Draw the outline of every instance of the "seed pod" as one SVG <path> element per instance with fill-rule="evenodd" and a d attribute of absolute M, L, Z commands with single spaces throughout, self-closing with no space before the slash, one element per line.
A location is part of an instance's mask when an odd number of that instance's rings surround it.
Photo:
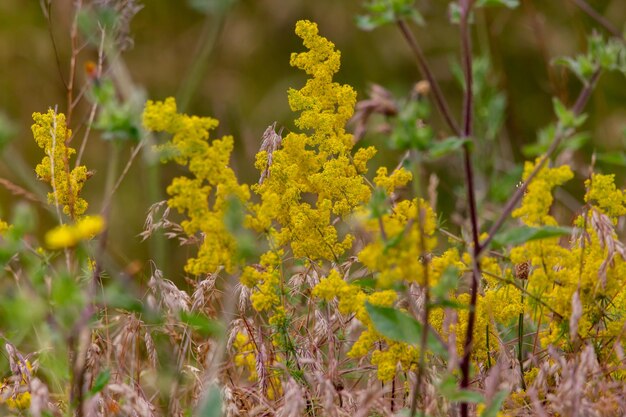
<path fill-rule="evenodd" d="M 515 265 L 515 277 L 521 280 L 527 280 L 529 275 L 530 269 L 530 262 L 528 261 L 524 261 L 526 262 L 519 263 Z"/>

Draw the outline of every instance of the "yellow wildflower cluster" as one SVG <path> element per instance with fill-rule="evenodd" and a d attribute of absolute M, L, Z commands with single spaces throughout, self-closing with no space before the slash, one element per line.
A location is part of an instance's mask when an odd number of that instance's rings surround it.
<path fill-rule="evenodd" d="M 311 76 L 301 90 L 289 90 L 289 103 L 292 110 L 301 114 L 294 124 L 308 133 L 290 133 L 282 141 L 282 147 L 272 152 L 267 179 L 252 188 L 261 198 L 260 204 L 254 206 L 254 215 L 249 220 L 249 224 L 256 230 L 268 233 L 277 246 L 290 245 L 295 257 L 304 257 L 314 260 L 335 260 L 352 246 L 352 235 L 347 235 L 341 239 L 333 223 L 334 217 L 347 215 L 356 207 L 369 200 L 370 190 L 361 176 L 366 170 L 366 162 L 376 153 L 373 148 L 359 149 L 352 158 L 353 137 L 345 131 L 345 125 L 353 113 L 357 95 L 350 86 L 338 84 L 332 80 L 340 65 L 340 53 L 334 49 L 334 44 L 319 35 L 317 25 L 308 21 L 299 21 L 296 26 L 296 32 L 303 40 L 308 51 L 291 55 L 291 65 L 301 69 Z M 260 171 L 267 168 L 270 155 L 264 150 L 257 154 L 256 166 Z"/>
<path fill-rule="evenodd" d="M 235 352 L 234 361 L 235 365 L 247 371 L 249 376 L 248 377 L 249 381 L 254 381 L 257 379 L 256 364 L 256 358 L 254 345 L 247 335 L 241 332 L 237 333 L 233 342 L 233 348 Z"/>
<path fill-rule="evenodd" d="M 363 357 L 372 352 L 371 363 L 377 367 L 377 376 L 382 381 L 389 381 L 395 376 L 399 363 L 402 370 L 407 371 L 413 368 L 418 362 L 419 356 L 416 348 L 405 343 L 401 343 L 389 340 L 377 332 L 367 313 L 365 305 L 369 303 L 376 306 L 392 306 L 397 299 L 397 294 L 395 290 L 388 290 L 376 291 L 368 295 L 359 286 L 347 283 L 341 276 L 338 271 L 333 269 L 326 277 L 320 280 L 319 284 L 315 286 L 312 292 L 313 296 L 327 301 L 338 300 L 338 311 L 344 315 L 353 314 L 366 328 L 355 342 L 348 353 L 348 356 L 355 358 Z M 377 342 L 381 342 L 378 348 L 374 349 Z"/>
<path fill-rule="evenodd" d="M 102 216 L 97 215 L 95 216 L 84 216 L 74 224 L 65 224 L 57 227 L 47 232 L 45 236 L 46 245 L 51 249 L 57 249 L 75 246 L 81 241 L 91 239 L 103 231 L 105 227 L 105 222 Z"/>
<path fill-rule="evenodd" d="M 530 226 L 549 225 L 557 225 L 556 220 L 548 213 L 553 202 L 552 189 L 557 186 L 561 185 L 572 178 L 573 174 L 569 166 L 565 165 L 555 168 L 543 167 L 530 183 L 526 192 L 523 198 L 522 205 L 517 209 L 513 211 L 512 216 L 516 218 L 520 218 L 524 223 Z M 523 180 L 526 180 L 539 161 L 539 157 L 535 163 L 527 162 L 525 163 L 523 175 Z"/>
<path fill-rule="evenodd" d="M 380 222 L 376 219 L 372 219 L 367 222 L 366 227 L 372 234 L 372 240 L 358 255 L 360 261 L 371 271 L 377 273 L 377 283 L 383 287 L 388 287 L 396 282 L 414 282 L 424 285 L 425 263 L 421 256 L 433 250 L 437 242 L 433 236 L 436 226 L 435 214 L 432 209 L 425 201 L 421 200 L 404 200 L 399 202 L 390 213 L 383 215 Z"/>
<path fill-rule="evenodd" d="M 240 280 L 242 284 L 254 290 L 251 299 L 252 305 L 255 310 L 260 312 L 267 311 L 271 313 L 276 311 L 281 305 L 280 290 L 281 279 L 280 270 L 282 260 L 283 250 L 276 251 L 278 252 L 269 251 L 261 256 L 260 263 L 257 267 L 249 266 L 245 267 L 241 276 Z"/>
<path fill-rule="evenodd" d="M 574 338 L 579 337 L 583 340 L 592 337 L 601 340 L 613 340 L 621 334 L 626 308 L 626 261 L 614 250 L 618 238 L 613 226 L 619 216 L 626 214 L 623 192 L 615 187 L 613 175 L 594 174 L 585 184 L 588 188 L 585 198 L 590 208 L 574 222 L 582 229 L 582 237 L 572 242 L 571 247 L 561 246 L 557 237 L 528 242 L 511 250 L 510 259 L 515 264 L 528 261 L 531 265 L 527 288 L 533 299 L 542 299 L 542 308 L 549 306 L 551 318 L 548 331 L 541 340 L 544 345 L 551 344 L 566 348 Z M 546 197 L 546 191 L 531 187 L 517 213 L 524 213 L 522 220 L 529 225 L 554 224 L 554 219 L 547 215 L 552 198 Z M 572 299 L 577 290 L 583 313 L 578 321 L 577 335 L 569 335 L 569 318 L 572 313 Z M 571 176 L 568 166 L 544 171 L 547 176 L 566 178 Z M 598 353 L 610 354 L 612 344 L 608 343 L 598 347 Z M 553 180 L 550 184 L 558 184 L 560 180 Z M 602 224 L 603 215 L 607 220 Z"/>
<path fill-rule="evenodd" d="M 35 122 L 32 126 L 32 132 L 39 147 L 44 149 L 46 155 L 36 169 L 37 176 L 42 180 L 50 184 L 53 190 L 48 195 L 48 200 L 50 204 L 58 205 L 63 207 L 63 212 L 73 218 L 79 216 L 84 213 L 88 205 L 80 196 L 84 183 L 88 178 L 88 173 L 85 166 L 79 166 L 70 170 L 69 159 L 77 151 L 65 145 L 71 136 L 71 131 L 67 128 L 65 115 L 50 109 L 46 114 L 34 113 L 32 118 Z"/>
<path fill-rule="evenodd" d="M 28 390 L 30 375 L 33 370 L 31 363 L 27 360 L 18 364 L 19 373 L 3 380 L 0 384 L 0 404 L 6 404 L 9 410 L 16 411 L 26 410 L 29 409 L 31 401 L 31 394 Z"/>
<path fill-rule="evenodd" d="M 187 166 L 193 177 L 176 177 L 166 190 L 171 197 L 168 201 L 169 207 L 177 209 L 181 213 L 186 213 L 188 218 L 182 222 L 183 230 L 190 236 L 200 232 L 204 236 L 197 257 L 188 260 L 186 271 L 195 275 L 214 272 L 218 267 L 223 266 L 227 272 L 233 272 L 236 249 L 236 239 L 229 233 L 224 222 L 224 217 L 230 198 L 236 198 L 245 203 L 249 198 L 248 186 L 239 184 L 233 171 L 228 165 L 234 142 L 231 135 L 209 142 L 209 132 L 218 125 L 218 121 L 212 118 L 192 116 L 178 113 L 174 98 L 169 98 L 162 102 L 147 101 L 143 116 L 143 123 L 146 129 L 158 132 L 166 132 L 173 135 L 172 140 L 160 148 L 166 156 L 181 165 Z"/>
<path fill-rule="evenodd" d="M 379 187 L 385 190 L 387 194 L 391 194 L 395 189 L 405 185 L 412 179 L 412 174 L 408 171 L 402 167 L 396 170 L 389 175 L 386 167 L 379 167 L 376 173 L 376 177 L 374 179 L 374 183 Z"/>
<path fill-rule="evenodd" d="M 585 180 L 585 186 L 588 190 L 584 198 L 587 203 L 592 203 L 613 220 L 620 216 L 626 215 L 626 193 L 616 187 L 614 182 L 615 176 L 614 174 L 609 175 L 593 174 L 591 179 Z"/>
<path fill-rule="evenodd" d="M 502 281 L 511 279 L 509 270 L 504 270 L 494 258 L 484 257 L 480 261 L 482 274 L 482 291 L 477 296 L 475 325 L 474 326 L 472 358 L 478 363 L 485 363 L 489 355 L 499 350 L 499 337 L 498 325 L 509 326 L 523 311 L 521 291 L 512 285 L 508 285 Z M 444 340 L 455 340 L 458 355 L 463 353 L 468 321 L 468 307 L 470 303 L 470 293 L 465 293 L 449 295 L 449 300 L 457 303 L 461 307 L 455 311 L 457 315 L 456 320 L 452 320 L 449 328 L 444 328 L 444 318 L 453 311 L 438 307 L 431 310 L 430 321 L 432 328 L 438 331 Z M 431 264 L 442 262 L 446 268 L 452 266 L 469 274 L 471 270 L 471 258 L 468 253 L 464 253 L 459 267 L 458 255 L 443 255 L 432 259 Z M 488 345 L 487 336 L 492 342 Z"/>
<path fill-rule="evenodd" d="M 255 344 L 248 335 L 238 331 L 232 345 L 235 352 L 234 360 L 234 364 L 247 372 L 249 381 L 259 381 L 259 376 L 256 369 L 258 365 Z M 280 374 L 277 369 L 273 368 L 269 370 L 269 376 L 267 379 L 267 385 L 264 390 L 269 399 L 276 399 L 282 395 L 282 386 L 279 377 Z"/>

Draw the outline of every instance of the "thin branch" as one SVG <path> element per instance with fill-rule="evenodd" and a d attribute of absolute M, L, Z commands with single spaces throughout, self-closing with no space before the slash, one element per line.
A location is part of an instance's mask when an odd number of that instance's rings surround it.
<path fill-rule="evenodd" d="M 78 18 L 82 5 L 82 0 L 77 0 L 75 6 L 75 12 L 72 24 L 70 37 L 71 41 L 71 48 L 70 67 L 69 78 L 67 84 L 67 115 L 66 120 L 68 128 L 70 126 L 73 112 L 73 94 L 76 71 L 76 62 L 79 51 L 77 46 L 78 38 Z M 68 141 L 71 138 L 67 137 Z"/>
<path fill-rule="evenodd" d="M 437 81 L 429 67 L 425 57 L 421 48 L 417 42 L 414 35 L 404 20 L 398 19 L 397 24 L 405 39 L 409 45 L 416 59 L 419 70 L 429 83 L 432 89 L 436 104 L 439 110 L 449 127 L 455 135 L 460 136 L 461 132 L 456 121 L 454 120 L 446 100 Z"/>
<path fill-rule="evenodd" d="M 474 183 L 473 169 L 469 144 L 466 142 L 463 147 L 465 176 L 473 245 L 472 246 L 472 279 L 470 297 L 470 305 L 468 317 L 468 323 L 464 346 L 464 351 L 460 366 L 462 376 L 460 385 L 461 389 L 468 389 L 470 382 L 470 366 L 473 343 L 473 336 L 476 319 L 476 309 L 478 290 L 481 274 L 478 262 L 479 234 Z M 471 37 L 469 22 L 469 17 L 473 4 L 473 0 L 462 0 L 461 5 L 461 13 L 460 28 L 462 61 L 465 83 L 463 106 L 463 139 L 470 139 L 473 133 L 473 83 Z M 468 402 L 460 402 L 461 417 L 467 417 L 469 410 Z"/>
<path fill-rule="evenodd" d="M 499 217 L 491 227 L 486 238 L 478 247 L 476 255 L 479 258 L 483 251 L 488 248 L 494 237 L 503 224 L 508 218 L 526 191 L 530 183 L 558 148 L 563 139 L 572 134 L 572 130 L 557 129 L 555 136 L 550 146 L 542 158 L 527 178 L 506 203 Z M 591 94 L 600 76 L 601 72 L 599 69 L 595 71 L 590 80 L 580 93 L 576 102 L 571 111 L 576 115 L 581 114 L 588 101 Z"/>
<path fill-rule="evenodd" d="M 61 63 L 57 46 L 54 36 L 52 25 L 52 20 L 51 16 L 52 12 L 52 0 L 47 0 L 46 2 L 41 4 L 42 10 L 46 18 L 48 25 L 48 29 L 55 57 L 56 66 L 59 73 L 60 78 L 65 88 L 67 89 L 68 85 L 63 74 Z"/>
<path fill-rule="evenodd" d="M 77 157 L 75 167 L 79 167 L 91 130 L 92 126 L 98 107 L 98 102 L 94 99 L 90 112 L 86 127 L 85 133 L 83 137 Z M 100 79 L 102 75 L 102 70 L 104 58 L 104 51 L 105 29 L 101 27 L 101 39 L 98 52 L 98 60 L 96 74 L 96 79 Z"/>
<path fill-rule="evenodd" d="M 623 34 L 607 19 L 598 12 L 584 0 L 570 0 L 579 8 L 612 35 L 617 38 L 622 40 L 622 43 L 626 41 Z"/>

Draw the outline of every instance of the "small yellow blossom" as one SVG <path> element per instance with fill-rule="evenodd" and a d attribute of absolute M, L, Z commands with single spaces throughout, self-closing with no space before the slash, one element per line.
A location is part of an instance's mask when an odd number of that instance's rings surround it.
<path fill-rule="evenodd" d="M 27 391 L 25 392 L 19 393 L 12 397 L 6 398 L 6 404 L 10 410 L 26 410 L 30 407 L 31 397 L 31 393 Z"/>
<path fill-rule="evenodd" d="M 4 221 L 0 220 L 0 236 L 4 234 L 9 228 L 9 224 Z"/>
<path fill-rule="evenodd" d="M 58 249 L 75 246 L 81 241 L 91 239 L 104 230 L 105 226 L 105 222 L 103 216 L 85 216 L 77 221 L 75 224 L 65 224 L 57 227 L 46 233 L 45 238 L 47 246 L 51 249 Z"/>
<path fill-rule="evenodd" d="M 573 177 L 573 173 L 568 165 L 564 165 L 555 168 L 543 167 L 530 183 L 524 196 L 520 207 L 512 212 L 513 218 L 520 218 L 527 226 L 556 225 L 556 220 L 548 214 L 553 202 L 552 189 L 557 186 L 561 185 Z M 524 181 L 534 169 L 539 160 L 534 163 L 526 162 L 524 168 L 523 177 Z"/>
<path fill-rule="evenodd" d="M 331 301 L 332 299 L 341 295 L 348 285 L 342 278 L 339 274 L 338 271 L 333 269 L 327 277 L 320 280 L 320 283 L 315 286 L 312 292 L 312 295 L 327 301 Z"/>
<path fill-rule="evenodd" d="M 379 167 L 376 173 L 376 177 L 374 179 L 374 183 L 379 187 L 383 188 L 387 193 L 387 194 L 391 194 L 395 189 L 401 187 L 405 185 L 412 179 L 412 175 L 409 171 L 402 167 L 396 170 L 390 175 L 388 175 L 386 167 Z"/>
<path fill-rule="evenodd" d="M 257 380 L 256 365 L 256 356 L 253 342 L 249 339 L 247 335 L 238 331 L 233 342 L 233 348 L 235 352 L 234 361 L 235 365 L 244 369 L 248 372 L 248 380 L 253 381 Z"/>
<path fill-rule="evenodd" d="M 585 202 L 595 202 L 597 207 L 615 221 L 615 218 L 626 215 L 626 193 L 616 187 L 614 182 L 615 178 L 614 174 L 609 175 L 593 174 L 591 179 L 586 180 L 585 185 L 587 192 L 584 198 Z"/>
<path fill-rule="evenodd" d="M 399 281 L 423 283 L 424 279 L 425 264 L 422 259 L 422 246 L 425 251 L 431 251 L 436 245 L 436 240 L 433 236 L 436 226 L 436 219 L 433 211 L 424 200 L 403 200 L 396 205 L 391 213 L 383 215 L 380 223 L 375 219 L 369 220 L 366 226 L 372 235 L 372 242 L 362 249 L 358 256 L 360 261 L 373 272 L 377 273 L 378 284 L 383 287 L 387 287 Z M 422 224 L 420 228 L 418 216 L 418 205 Z M 384 230 L 387 241 L 382 236 Z"/>

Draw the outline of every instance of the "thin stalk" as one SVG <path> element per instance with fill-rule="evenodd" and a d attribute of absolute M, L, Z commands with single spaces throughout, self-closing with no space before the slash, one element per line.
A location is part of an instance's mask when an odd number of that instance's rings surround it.
<path fill-rule="evenodd" d="M 453 117 L 446 100 L 436 79 L 427 62 L 423 52 L 416 39 L 413 33 L 403 19 L 399 19 L 396 23 L 409 46 L 416 59 L 417 65 L 421 73 L 428 81 L 432 90 L 436 105 L 441 114 L 449 127 L 455 135 L 460 136 L 461 131 L 457 123 Z"/>
<path fill-rule="evenodd" d="M 486 344 L 487 358 L 487 362 L 488 368 L 489 370 L 492 366 L 491 360 L 490 343 L 489 330 L 489 326 L 487 323 L 486 328 Z"/>
<path fill-rule="evenodd" d="M 523 329 L 523 316 L 524 316 L 523 312 L 519 314 L 518 325 L 518 359 L 520 371 L 520 376 L 522 389 L 526 392 L 526 386 L 524 378 L 523 355 L 523 340 L 524 336 Z M 522 299 L 523 301 L 523 294 Z"/>
<path fill-rule="evenodd" d="M 426 253 L 424 227 L 423 225 L 425 213 L 418 207 L 418 224 L 420 235 L 420 247 L 424 280 L 424 300 L 423 317 L 422 319 L 424 324 L 420 342 L 420 352 L 419 363 L 416 378 L 416 386 L 413 392 L 411 402 L 410 416 L 413 417 L 416 415 L 417 405 L 417 400 L 421 390 L 425 364 L 425 355 L 429 330 L 430 298 L 430 284 L 428 266 L 429 268 L 429 258 Z M 425 410 L 422 410 L 422 415 L 425 415 Z M 423 405 L 425 408 L 425 401 Z"/>
<path fill-rule="evenodd" d="M 82 0 L 77 0 L 74 7 L 75 11 L 70 34 L 71 46 L 70 68 L 66 92 L 67 96 L 67 125 L 70 127 L 73 113 L 73 104 L 74 84 L 76 76 L 76 63 L 79 50 L 77 43 L 78 41 L 78 18 L 82 5 Z M 72 137 L 68 137 L 66 141 L 68 144 Z"/>
<path fill-rule="evenodd" d="M 187 75 L 184 80 L 177 95 L 177 106 L 180 112 L 184 112 L 190 104 L 194 94 L 198 91 L 198 87 L 208 66 L 210 56 L 214 48 L 220 33 L 224 25 L 225 19 L 228 12 L 228 8 L 213 15 L 208 13 L 205 21 L 198 46 L 194 55 L 195 58 Z"/>
<path fill-rule="evenodd" d="M 599 13 L 591 6 L 584 0 L 569 0 L 573 3 L 586 14 L 590 17 L 612 35 L 617 38 L 622 40 L 622 42 L 626 41 L 623 34 L 607 19 Z"/>
<path fill-rule="evenodd" d="M 472 263 L 472 277 L 468 323 L 464 346 L 464 351 L 460 366 L 461 376 L 460 389 L 467 389 L 470 384 L 470 365 L 473 346 L 473 337 L 476 318 L 476 305 L 481 273 L 477 253 L 479 246 L 479 228 L 477 216 L 473 168 L 469 143 L 466 142 L 463 147 L 465 178 L 473 244 L 471 249 Z M 463 127 L 462 138 L 471 139 L 473 132 L 473 115 L 474 111 L 473 90 L 472 55 L 471 35 L 469 24 L 469 17 L 473 4 L 473 0 L 461 0 L 461 15 L 460 28 L 462 63 L 465 83 L 463 106 Z M 467 417 L 469 410 L 468 402 L 460 402 L 461 417 Z"/>
<path fill-rule="evenodd" d="M 488 248 L 495 235 L 510 215 L 523 196 L 531 182 L 558 148 L 562 140 L 568 137 L 572 132 L 571 130 L 557 129 L 555 136 L 550 146 L 542 158 L 524 182 L 514 193 L 506 203 L 500 215 L 489 230 L 487 238 L 479 245 L 475 255 L 479 258 L 484 251 Z M 598 68 L 594 73 L 579 95 L 575 104 L 572 109 L 574 115 L 580 115 L 587 103 L 591 94 L 597 83 L 601 73 Z"/>

